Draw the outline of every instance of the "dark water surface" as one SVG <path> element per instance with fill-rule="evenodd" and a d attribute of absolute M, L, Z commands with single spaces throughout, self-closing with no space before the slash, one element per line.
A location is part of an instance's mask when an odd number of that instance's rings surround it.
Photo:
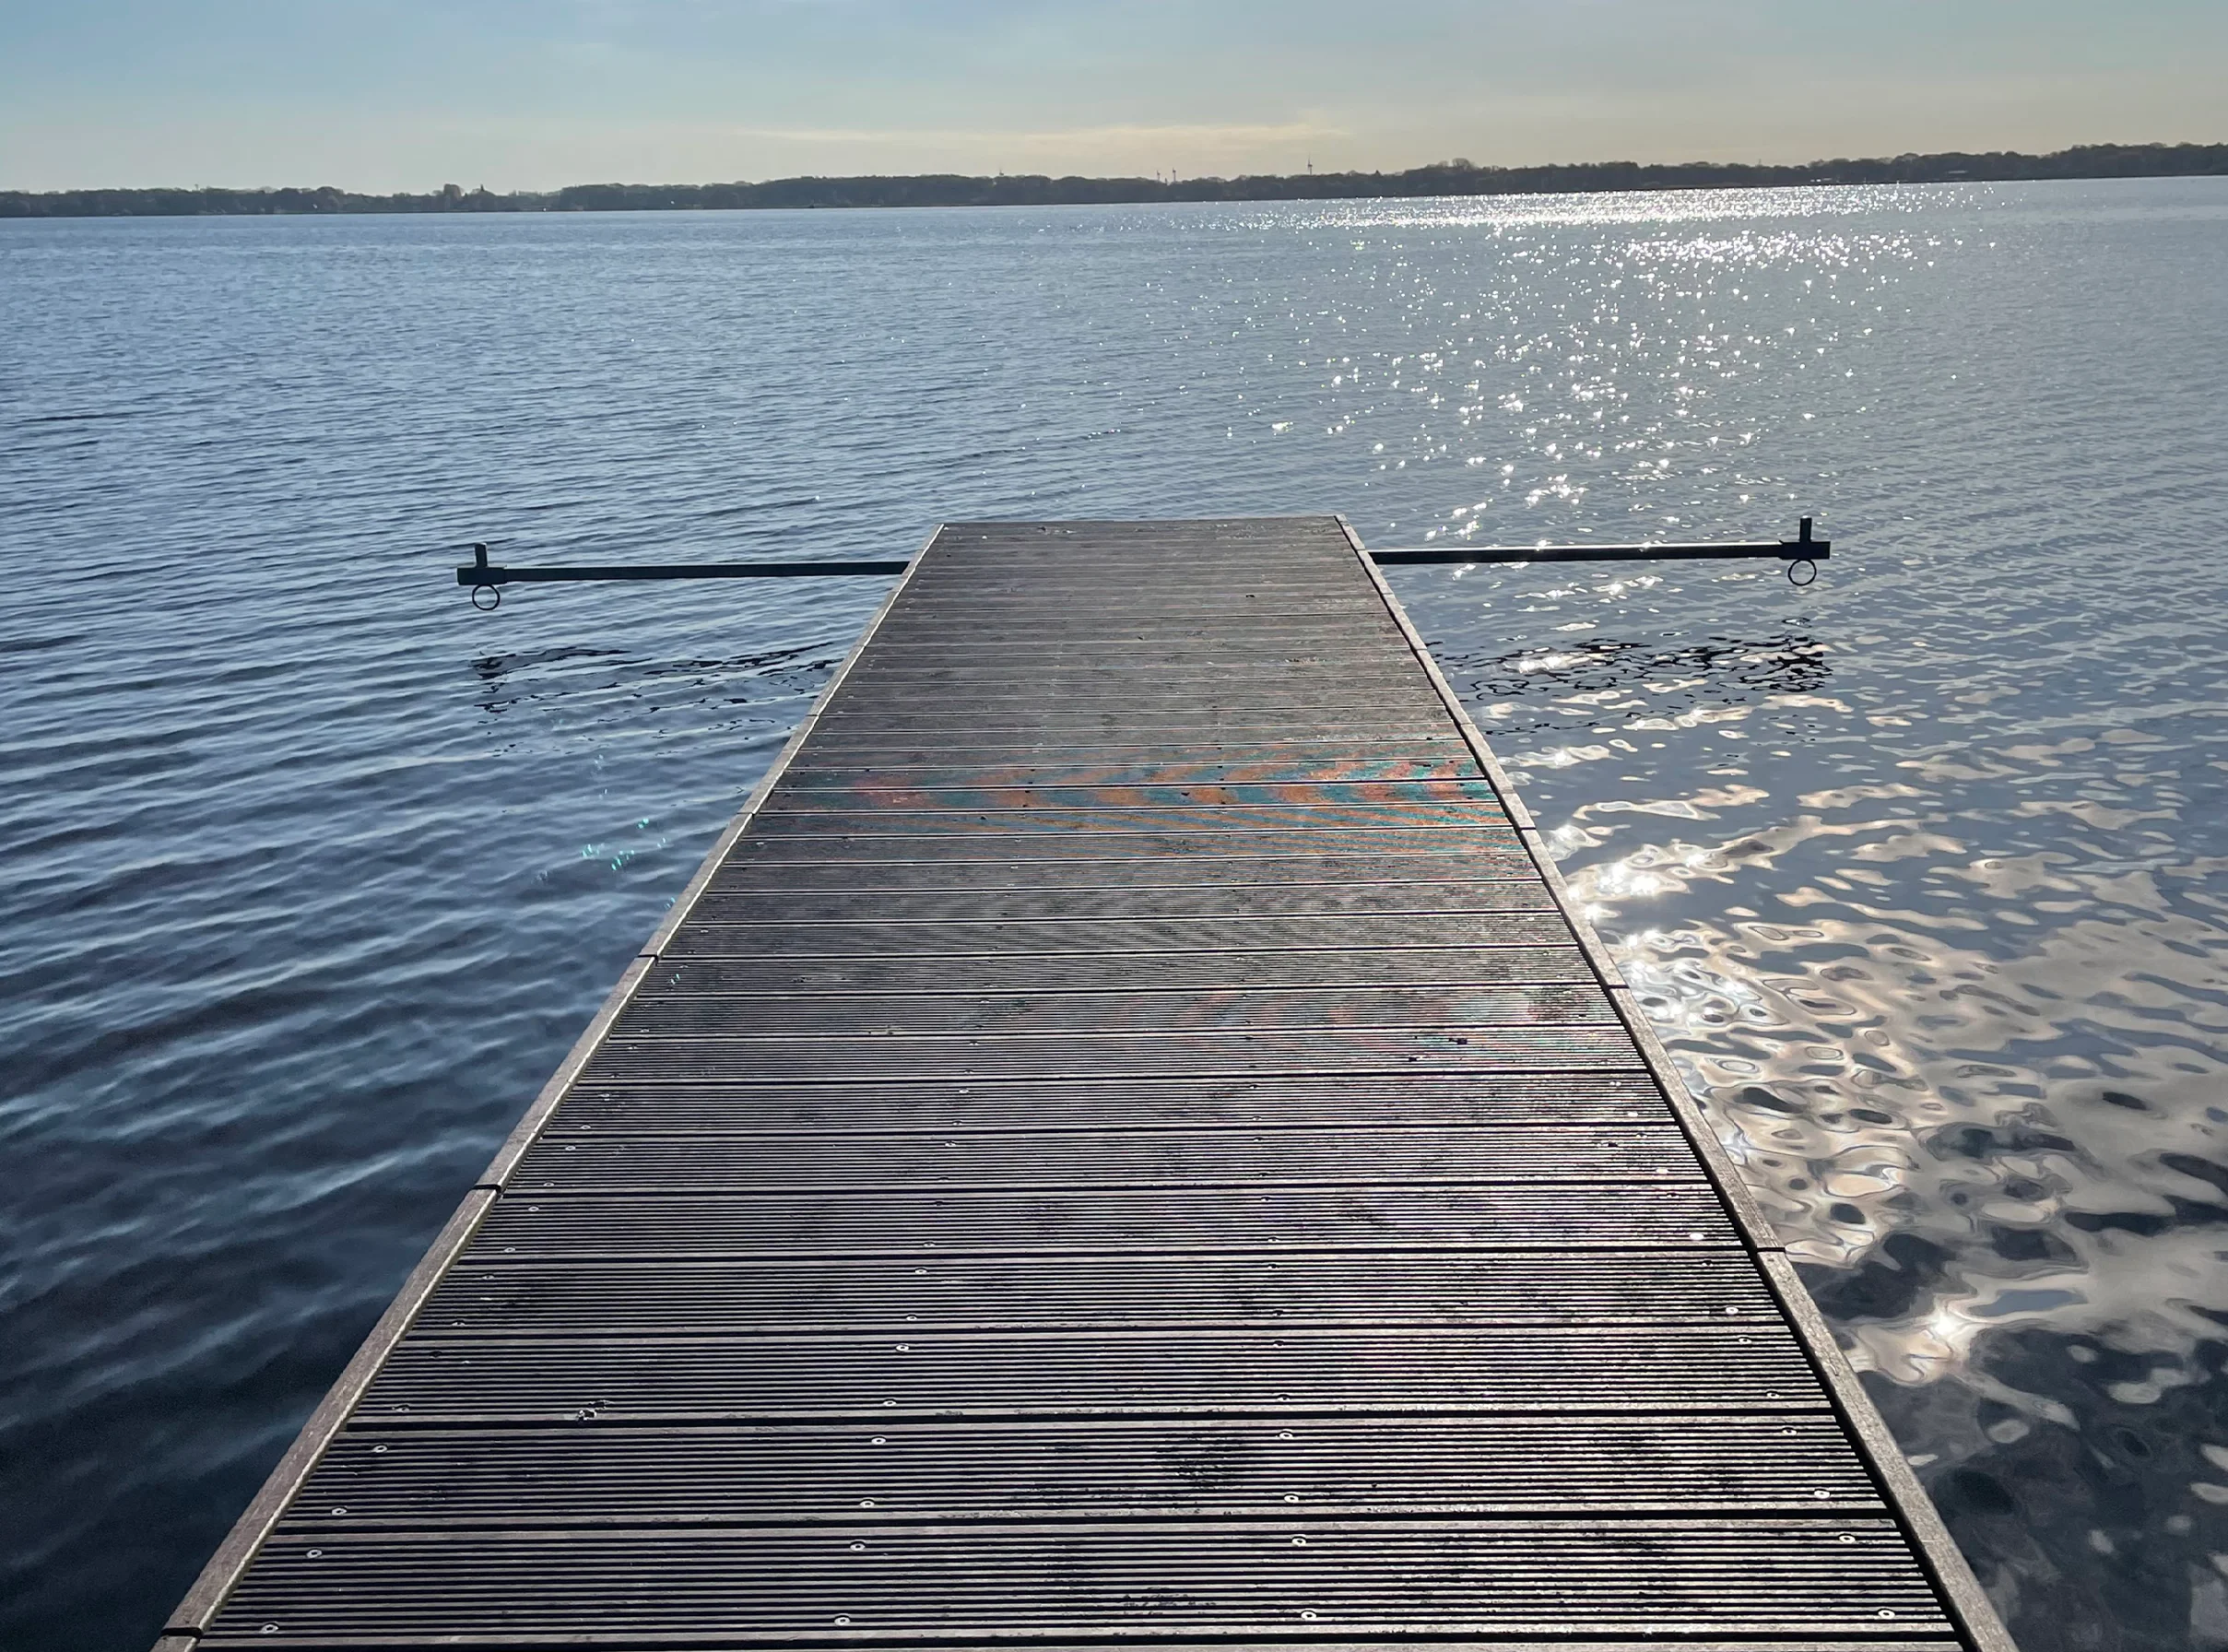
<path fill-rule="evenodd" d="M 1373 543 L 1778 534 L 1807 510 L 1845 550 L 1800 593 L 1771 565 L 1398 572 L 1395 581 L 1554 841 L 2026 1650 L 2228 1646 L 2228 601 L 2213 580 L 2228 520 L 2228 180 L 1475 202 L 861 214 L 0 223 L 0 1645 L 25 1652 L 140 1648 L 854 639 L 883 583 L 518 590 L 493 618 L 465 607 L 443 545 L 490 537 L 512 560 L 909 553 L 941 517 L 1344 511 Z"/>

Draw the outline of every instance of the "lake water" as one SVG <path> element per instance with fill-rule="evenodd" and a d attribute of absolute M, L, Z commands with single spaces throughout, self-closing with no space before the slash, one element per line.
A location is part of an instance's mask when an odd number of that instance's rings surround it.
<path fill-rule="evenodd" d="M 2025 1650 L 2228 1646 L 2228 601 L 2212 577 L 2228 527 L 2228 180 L 1190 208 L 1 223 L 0 1039 L 0 1453 L 7 1466 L 0 1646 L 138 1651 L 852 642 L 882 582 L 520 590 L 485 617 L 450 582 L 456 540 L 488 537 L 510 560 L 908 554 L 942 517 L 1343 511 L 1370 542 L 1775 536 L 1813 513 L 1837 553 L 1800 592 L 1772 564 L 1396 572 L 1395 583 L 1538 815 Z"/>

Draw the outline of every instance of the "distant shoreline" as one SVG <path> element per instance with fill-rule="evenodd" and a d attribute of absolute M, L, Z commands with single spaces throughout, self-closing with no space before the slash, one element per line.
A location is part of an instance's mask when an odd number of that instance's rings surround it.
<path fill-rule="evenodd" d="M 0 193 L 0 218 L 141 216 L 246 216 L 474 212 L 701 210 L 1095 205 L 1514 195 L 1816 185 L 1963 183 L 2228 175 L 2228 145 L 2086 145 L 2046 155 L 1950 153 L 1815 161 L 1804 165 L 1589 163 L 1501 169 L 1459 159 L 1394 172 L 1336 172 L 1190 179 L 925 175 L 791 178 L 758 183 L 666 185 L 605 183 L 502 195 L 450 185 L 430 194 L 363 195 L 331 187 L 254 189 L 115 189 Z"/>

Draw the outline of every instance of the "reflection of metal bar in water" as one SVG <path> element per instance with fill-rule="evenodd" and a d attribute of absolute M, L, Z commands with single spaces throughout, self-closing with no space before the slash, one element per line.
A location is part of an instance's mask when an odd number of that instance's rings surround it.
<path fill-rule="evenodd" d="M 1491 547 L 1455 545 L 1373 549 L 1368 554 L 1379 564 L 1432 564 L 1558 562 L 1602 560 L 1684 560 L 1774 557 L 1792 562 L 1812 562 L 1829 558 L 1831 540 L 1813 537 L 1811 517 L 1802 517 L 1797 539 L 1757 543 L 1713 542 L 1687 544 L 1578 545 L 1522 547 Z"/>
<path fill-rule="evenodd" d="M 1418 564 L 1531 563 L 1772 557 L 1788 561 L 1791 580 L 1798 565 L 1809 565 L 1815 579 L 1815 561 L 1830 557 L 1831 540 L 1812 537 L 1812 517 L 1801 517 L 1797 539 L 1772 542 L 1503 547 L 1457 546 L 1387 549 L 1366 553 L 1379 565 Z M 474 563 L 456 568 L 457 584 L 472 588 L 474 605 L 491 608 L 500 604 L 500 587 L 508 584 L 764 577 L 873 576 L 902 574 L 909 560 L 799 560 L 682 564 L 649 564 L 523 568 L 490 564 L 487 544 L 473 541 Z M 493 599 L 482 606 L 478 595 L 484 589 Z"/>

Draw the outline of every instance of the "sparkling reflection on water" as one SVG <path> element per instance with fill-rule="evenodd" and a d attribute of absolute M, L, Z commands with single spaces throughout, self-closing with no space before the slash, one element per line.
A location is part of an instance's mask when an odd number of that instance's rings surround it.
<path fill-rule="evenodd" d="M 2223 603 L 2205 579 L 2224 506 L 2216 396 L 2228 372 L 2228 182 L 1143 210 L 0 225 L 0 431 L 12 593 L 0 613 L 0 976 L 8 1050 L 0 1127 L 16 1174 L 0 1251 L 0 1442 L 12 1464 L 0 1644 L 139 1646 L 856 633 L 873 589 L 528 591 L 489 620 L 463 608 L 441 542 L 495 537 L 513 558 L 896 553 L 944 516 L 1344 510 L 1373 543 L 1776 533 L 1811 511 L 1844 550 L 1809 591 L 1746 565 L 1397 572 L 1397 586 L 1509 764 L 2026 1649 L 2228 1646 L 2228 1147 L 2222 1140 Z"/>

